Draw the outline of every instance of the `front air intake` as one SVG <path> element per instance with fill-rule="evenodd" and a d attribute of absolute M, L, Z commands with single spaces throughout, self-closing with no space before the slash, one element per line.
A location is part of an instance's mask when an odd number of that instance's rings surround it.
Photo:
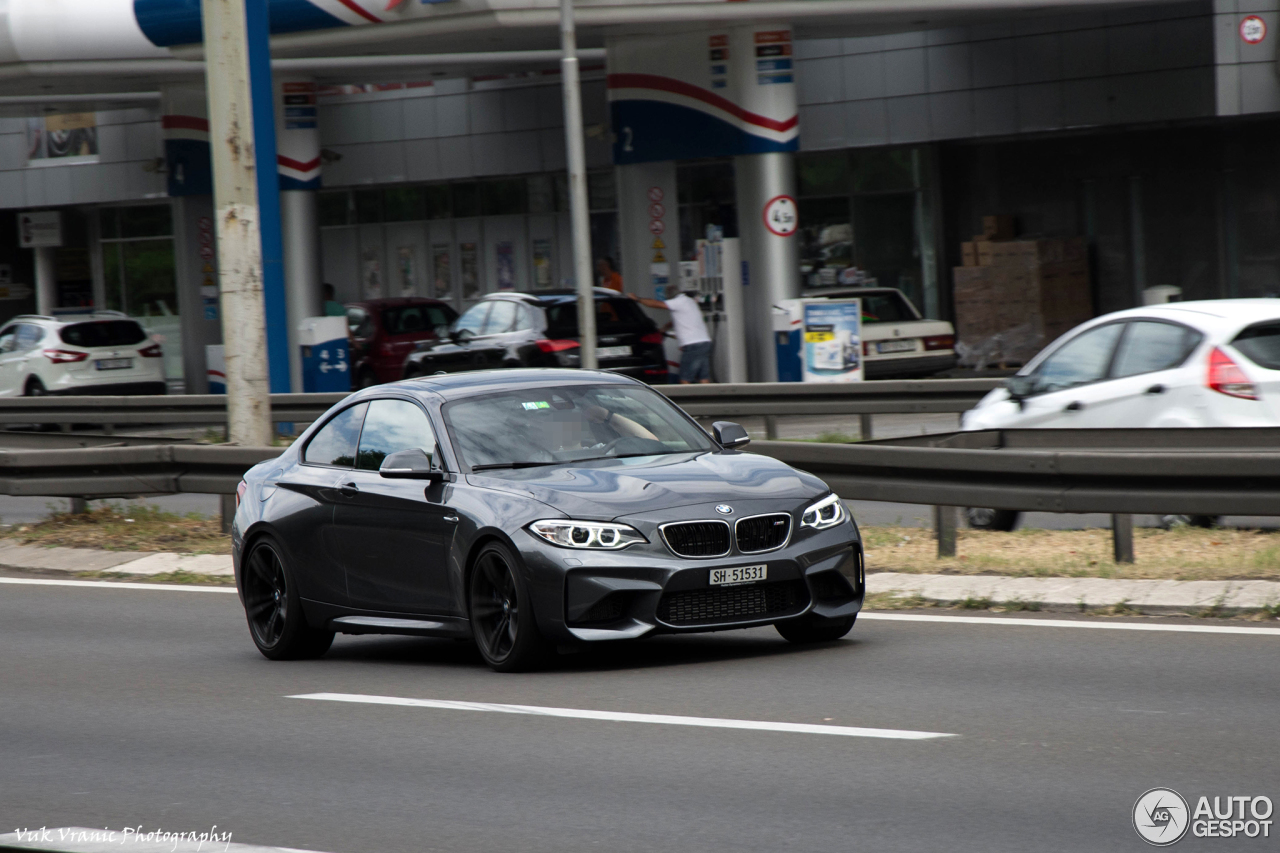
<path fill-rule="evenodd" d="M 717 520 L 711 521 L 679 522 L 661 526 L 661 533 L 669 548 L 676 554 L 683 557 L 698 558 L 706 558 L 722 556 L 730 551 L 730 529 L 728 523 Z"/>

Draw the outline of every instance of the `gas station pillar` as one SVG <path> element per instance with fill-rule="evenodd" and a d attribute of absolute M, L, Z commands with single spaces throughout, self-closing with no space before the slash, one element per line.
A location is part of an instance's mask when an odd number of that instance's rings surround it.
<path fill-rule="evenodd" d="M 316 88 L 313 80 L 284 77 L 275 81 L 277 156 L 282 224 L 283 252 L 291 384 L 295 393 L 303 390 L 301 356 L 297 326 L 304 318 L 322 315 L 322 272 L 317 193 L 321 184 L 321 156 L 316 114 Z"/>
<path fill-rule="evenodd" d="M 625 289 L 640 296 L 661 299 L 669 298 L 678 291 L 680 248 L 675 164 L 671 161 L 628 164 L 616 167 L 616 178 L 621 256 L 619 271 L 622 275 Z M 670 318 L 663 318 L 659 324 L 665 323 Z"/>
<path fill-rule="evenodd" d="M 772 320 L 774 304 L 799 297 L 801 288 L 796 214 L 794 154 L 789 151 L 737 156 L 734 160 L 739 237 L 745 263 L 744 286 L 747 339 L 754 344 L 748 347 L 748 373 L 751 381 L 778 382 L 777 363 L 774 354 Z"/>

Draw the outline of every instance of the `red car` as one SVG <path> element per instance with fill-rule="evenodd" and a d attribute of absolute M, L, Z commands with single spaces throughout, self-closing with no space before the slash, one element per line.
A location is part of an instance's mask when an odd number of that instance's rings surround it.
<path fill-rule="evenodd" d="M 359 388 L 399 380 L 406 357 L 422 342 L 434 340 L 458 317 L 456 311 L 446 303 L 438 300 L 415 297 L 374 299 L 346 304 L 354 387 Z"/>

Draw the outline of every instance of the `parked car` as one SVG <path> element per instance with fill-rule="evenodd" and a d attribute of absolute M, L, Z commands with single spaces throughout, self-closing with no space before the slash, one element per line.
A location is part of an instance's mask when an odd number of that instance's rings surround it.
<path fill-rule="evenodd" d="M 137 321 L 120 312 L 97 311 L 63 316 L 19 315 L 0 326 L 0 396 L 81 395 L 154 395 L 167 393 L 162 346 L 154 341 Z"/>
<path fill-rule="evenodd" d="M 456 311 L 445 302 L 427 298 L 401 297 L 369 300 L 346 304 L 354 385 L 359 388 L 397 380 L 401 377 L 405 359 L 419 344 L 436 339 L 458 316 Z"/>
<path fill-rule="evenodd" d="M 443 339 L 421 345 L 404 363 L 404 378 L 438 373 L 495 368 L 530 367 L 576 367 L 580 365 L 577 293 L 571 290 L 490 294 L 462 314 Z M 595 288 L 597 356 L 600 369 L 640 379 L 651 384 L 666 384 L 668 377 L 662 334 L 637 303 L 613 290 Z"/>
<path fill-rule="evenodd" d="M 961 418 L 963 430 L 1011 428 L 1127 428 L 1280 426 L 1280 299 L 1231 299 L 1163 304 L 1115 312 L 1080 325 L 1049 345 L 1002 387 L 991 392 Z M 970 510 L 980 516 L 978 525 L 1011 530 L 1018 517 L 1009 511 Z M 1208 523 L 1210 517 L 1191 517 L 1193 523 Z"/>
<path fill-rule="evenodd" d="M 642 637 L 773 625 L 788 642 L 836 641 L 854 627 L 866 583 L 859 530 L 841 500 L 820 479 L 767 456 L 739 452 L 750 440 L 741 425 L 717 421 L 711 435 L 673 403 L 639 381 L 597 370 L 502 370 L 429 377 L 359 391 L 334 406 L 281 455 L 249 470 L 238 487 L 232 544 L 236 580 L 253 642 L 267 659 L 318 657 L 328 649 L 336 632 L 409 634 L 474 640 L 485 663 L 497 671 L 527 670 L 560 646 L 600 644 Z"/>
<path fill-rule="evenodd" d="M 900 290 L 884 287 L 850 287 L 805 290 L 803 297 L 807 299 L 818 298 L 846 299 L 859 297 L 862 301 L 862 341 L 864 361 L 864 377 L 868 379 L 903 378 L 927 376 L 953 368 L 957 362 L 954 328 L 950 322 L 925 319 L 921 313 Z"/>

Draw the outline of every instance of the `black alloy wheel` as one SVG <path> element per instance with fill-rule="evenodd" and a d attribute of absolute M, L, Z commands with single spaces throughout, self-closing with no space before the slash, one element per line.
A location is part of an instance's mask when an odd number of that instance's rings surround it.
<path fill-rule="evenodd" d="M 248 554 L 242 569 L 242 590 L 247 619 L 253 641 L 262 654 L 272 660 L 300 659 L 320 656 L 329 648 L 335 635 L 331 632 L 312 628 L 307 625 L 294 584 L 276 543 L 265 537 L 255 542 Z"/>
<path fill-rule="evenodd" d="M 470 576 L 468 601 L 471 626 L 478 649 L 488 665 L 497 672 L 512 672 L 526 670 L 539 663 L 548 650 L 535 622 L 527 588 L 517 571 L 514 557 L 506 547 L 496 542 L 485 546 L 477 557 Z"/>
<path fill-rule="evenodd" d="M 1009 532 L 1016 528 L 1021 515 L 1020 511 L 970 507 L 963 510 L 969 527 L 973 529 Z"/>

